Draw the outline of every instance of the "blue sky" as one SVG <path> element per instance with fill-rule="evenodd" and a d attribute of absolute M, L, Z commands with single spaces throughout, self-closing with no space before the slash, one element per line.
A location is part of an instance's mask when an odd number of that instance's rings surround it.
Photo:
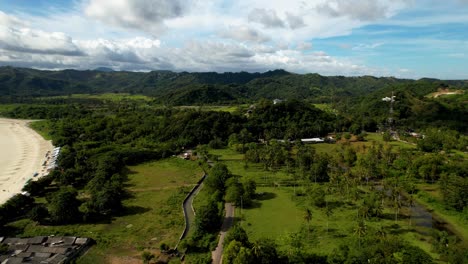
<path fill-rule="evenodd" d="M 119 70 L 146 71 L 163 69 L 177 71 L 264 71 L 281 68 L 292 72 L 303 73 L 315 72 L 325 75 L 340 75 L 351 76 L 360 75 L 393 76 L 404 78 L 416 78 L 428 77 L 446 79 L 468 79 L 468 0 L 362 0 L 358 1 L 340 0 L 239 0 L 235 1 L 217 0 L 0 0 L 0 65 L 6 65 L 44 69 L 91 69 L 103 66 Z"/>

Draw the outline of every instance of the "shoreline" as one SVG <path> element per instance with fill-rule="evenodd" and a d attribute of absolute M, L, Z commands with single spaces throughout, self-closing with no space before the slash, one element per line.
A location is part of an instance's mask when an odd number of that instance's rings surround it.
<path fill-rule="evenodd" d="M 47 160 L 46 154 L 53 152 L 54 148 L 50 140 L 46 140 L 29 126 L 32 120 L 25 120 L 0 118 L 0 206 L 10 198 L 16 194 L 20 193 L 26 182 L 30 179 L 35 179 L 48 174 L 47 170 L 47 166 L 44 166 Z"/>

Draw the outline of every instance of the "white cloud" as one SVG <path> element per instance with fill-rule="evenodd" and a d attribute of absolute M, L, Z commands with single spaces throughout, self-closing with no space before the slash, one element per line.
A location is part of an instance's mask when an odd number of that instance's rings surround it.
<path fill-rule="evenodd" d="M 303 27 L 307 26 L 306 25 L 302 17 L 298 15 L 294 15 L 288 12 L 286 12 L 286 19 L 288 24 L 291 29 L 295 29 Z"/>
<path fill-rule="evenodd" d="M 25 26 L 25 25 L 24 21 L 21 20 L 14 16 L 9 15 L 5 13 L 0 10 L 0 25 L 3 26 Z"/>
<path fill-rule="evenodd" d="M 0 49 L 19 52 L 54 54 L 59 54 L 73 56 L 81 55 L 81 53 L 77 47 L 73 43 L 71 38 L 63 33 L 59 32 L 46 32 L 41 30 L 37 30 L 24 27 L 26 24 L 16 17 L 7 15 L 0 11 Z"/>
<path fill-rule="evenodd" d="M 185 1 L 179 0 L 89 0 L 85 8 L 85 12 L 88 16 L 109 24 L 125 28 L 143 30 L 156 34 L 161 33 L 164 29 L 164 21 L 167 19 L 178 17 L 183 15 L 185 11 Z"/>
<path fill-rule="evenodd" d="M 224 38 L 228 38 L 241 41 L 260 42 L 266 42 L 270 40 L 270 38 L 266 36 L 254 29 L 247 26 L 231 26 L 219 33 L 220 36 Z"/>
<path fill-rule="evenodd" d="M 352 47 L 353 50 L 360 51 L 370 50 L 375 49 L 385 44 L 382 42 L 378 42 L 380 43 L 364 44 L 364 43 L 356 45 L 357 46 Z"/>
<path fill-rule="evenodd" d="M 285 27 L 285 25 L 283 21 L 278 17 L 275 10 L 259 8 L 255 8 L 250 12 L 248 16 L 248 20 L 251 22 L 255 22 L 260 24 L 267 28 L 281 28 Z"/>
<path fill-rule="evenodd" d="M 392 1 L 384 0 L 362 0 L 358 1 L 338 0 L 331 0 L 321 4 L 317 5 L 317 10 L 322 13 L 335 17 L 345 16 L 362 21 L 374 21 L 380 19 L 389 17 L 395 14 L 396 11 L 404 7 L 408 1 L 402 0 L 396 0 Z"/>
<path fill-rule="evenodd" d="M 297 44 L 296 49 L 301 50 L 310 50 L 312 48 L 312 44 L 309 42 L 301 42 Z"/>

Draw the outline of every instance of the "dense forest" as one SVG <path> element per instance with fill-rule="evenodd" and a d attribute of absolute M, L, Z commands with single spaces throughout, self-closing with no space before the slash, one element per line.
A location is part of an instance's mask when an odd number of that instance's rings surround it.
<path fill-rule="evenodd" d="M 465 90 L 468 86 L 468 81 L 443 81 L 435 79 L 422 79 L 417 81 L 390 77 L 377 78 L 372 76 L 352 77 L 334 76 L 328 77 L 317 74 L 295 74 L 280 70 L 270 71 L 263 73 L 249 73 L 245 72 L 233 73 L 217 73 L 213 72 L 199 73 L 156 71 L 145 73 L 64 70 L 60 71 L 42 71 L 22 68 L 0 67 L 0 95 L 3 101 L 14 101 L 29 97 L 67 95 L 81 93 L 125 92 L 135 94 L 143 94 L 155 97 L 160 102 L 173 105 L 185 105 L 196 104 L 253 102 L 261 98 L 274 99 L 293 99 L 306 100 L 314 102 L 336 102 L 343 98 L 356 97 L 387 88 L 400 85 L 412 85 L 407 88 L 414 91 L 416 86 L 424 86 L 426 93 L 435 92 L 437 88 L 449 86 Z"/>

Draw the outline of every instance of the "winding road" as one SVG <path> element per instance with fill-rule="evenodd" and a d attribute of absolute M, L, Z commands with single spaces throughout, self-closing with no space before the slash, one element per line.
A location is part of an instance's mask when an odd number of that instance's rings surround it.
<path fill-rule="evenodd" d="M 188 195 L 185 199 L 182 206 L 185 219 L 185 227 L 183 231 L 175 248 L 176 250 L 181 240 L 185 238 L 189 234 L 191 226 L 195 219 L 196 214 L 193 207 L 193 201 L 196 196 L 203 187 L 203 183 L 207 176 L 206 173 Z M 216 248 L 212 253 L 212 263 L 217 264 L 223 263 L 222 262 L 223 247 L 224 239 L 226 234 L 232 226 L 234 222 L 234 216 L 235 208 L 232 203 L 225 203 L 225 215 L 219 236 L 218 244 Z M 214 162 L 208 161 L 209 166 L 212 167 Z"/>
<path fill-rule="evenodd" d="M 178 250 L 177 249 L 180 242 L 183 239 L 189 234 L 190 228 L 195 218 L 195 212 L 193 208 L 193 201 L 194 199 L 201 189 L 203 185 L 203 181 L 206 179 L 207 175 L 205 174 L 197 184 L 188 195 L 183 202 L 182 207 L 185 219 L 185 227 L 181 235 L 177 244 L 174 249 Z"/>
<path fill-rule="evenodd" d="M 218 264 L 222 263 L 223 245 L 225 236 L 228 231 L 232 226 L 234 221 L 234 216 L 235 208 L 233 204 L 231 203 L 226 203 L 225 206 L 225 217 L 221 228 L 219 240 L 218 244 L 216 248 L 212 253 L 212 263 L 214 264 Z"/>

